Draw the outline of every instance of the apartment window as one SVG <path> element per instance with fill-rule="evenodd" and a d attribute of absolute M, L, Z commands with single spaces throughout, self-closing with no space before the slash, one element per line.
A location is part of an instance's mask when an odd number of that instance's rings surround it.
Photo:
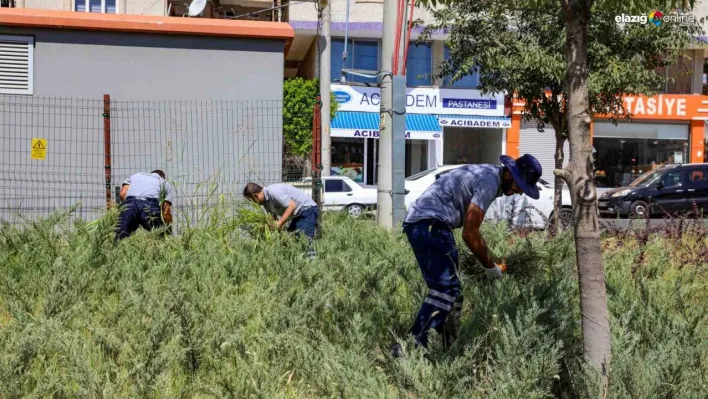
<path fill-rule="evenodd" d="M 367 71 L 372 74 L 379 69 L 379 41 L 349 39 L 348 43 L 347 52 L 348 52 L 345 69 L 353 69 Z M 344 50 L 344 39 L 332 39 L 331 43 L 332 47 L 331 56 L 331 78 L 333 82 L 340 82 L 343 65 L 342 60 L 342 54 Z M 377 79 L 353 75 L 346 75 L 347 82 L 370 83 L 377 83 Z"/>
<path fill-rule="evenodd" d="M 5 8 L 14 8 L 15 6 L 15 0 L 0 0 L 0 7 Z"/>
<path fill-rule="evenodd" d="M 34 39 L 31 37 L 19 36 L 8 36 L 0 35 L 0 93 L 5 94 L 33 94 L 33 59 Z"/>
<path fill-rule="evenodd" d="M 432 48 L 430 43 L 423 43 L 419 44 L 413 43 L 409 43 L 408 53 L 406 66 L 407 82 L 407 87 L 426 86 L 432 86 Z"/>
<path fill-rule="evenodd" d="M 116 0 L 74 0 L 75 4 L 74 10 L 80 12 L 105 13 L 111 13 L 115 14 L 117 11 Z"/>
<path fill-rule="evenodd" d="M 479 85 L 479 72 L 477 68 L 468 75 L 450 85 L 451 77 L 444 78 L 444 86 L 447 87 L 469 89 L 476 89 Z M 444 54 L 444 58 L 446 62 L 450 57 L 450 52 L 449 48 L 445 45 Z"/>

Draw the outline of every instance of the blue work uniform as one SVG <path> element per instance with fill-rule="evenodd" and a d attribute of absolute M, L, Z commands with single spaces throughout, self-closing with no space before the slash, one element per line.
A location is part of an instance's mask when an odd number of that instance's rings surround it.
<path fill-rule="evenodd" d="M 459 317 L 463 300 L 460 280 L 457 274 L 459 263 L 458 251 L 452 231 L 463 226 L 468 206 L 472 203 L 485 212 L 497 197 L 502 195 L 501 187 L 503 167 L 485 164 L 463 166 L 446 173 L 433 183 L 409 208 L 404 220 L 403 229 L 408 238 L 425 281 L 429 289 L 428 294 L 421 307 L 411 330 L 418 344 L 427 346 L 429 329 L 433 328 L 439 333 L 445 335 L 445 324 L 449 314 L 454 310 L 454 317 Z"/>
<path fill-rule="evenodd" d="M 130 185 L 125 200 L 121 205 L 121 211 L 119 219 L 119 224 L 116 231 L 116 242 L 128 237 L 136 231 L 141 226 L 147 230 L 164 227 L 161 205 L 163 201 L 172 204 L 174 199 L 174 189 L 166 180 L 156 173 L 138 173 L 131 176 L 123 182 L 123 185 Z"/>

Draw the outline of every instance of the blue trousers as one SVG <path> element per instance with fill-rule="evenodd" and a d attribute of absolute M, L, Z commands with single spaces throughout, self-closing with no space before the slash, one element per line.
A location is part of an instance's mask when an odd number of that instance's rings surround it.
<path fill-rule="evenodd" d="M 149 230 L 165 226 L 162 219 L 160 204 L 157 199 L 137 199 L 133 197 L 128 197 L 125 202 L 121 204 L 121 211 L 118 225 L 116 232 L 115 241 L 117 242 L 131 235 L 140 227 Z"/>
<path fill-rule="evenodd" d="M 292 218 L 287 230 L 289 232 L 294 232 L 297 236 L 304 235 L 309 241 L 307 254 L 306 254 L 309 259 L 314 259 L 316 255 L 314 248 L 313 242 L 318 225 L 318 219 L 319 211 L 317 207 L 312 206 L 312 207 L 303 208 L 298 215 Z"/>
<path fill-rule="evenodd" d="M 424 279 L 429 289 L 428 294 L 419 311 L 410 332 L 415 337 L 417 344 L 427 347 L 428 341 L 428 332 L 431 328 L 443 335 L 446 345 L 456 332 L 445 327 L 447 319 L 452 311 L 456 322 L 460 315 L 463 299 L 461 292 L 461 283 L 457 273 L 459 262 L 458 252 L 452 231 L 443 223 L 431 219 L 412 223 L 404 223 L 403 229 L 412 248 Z"/>
<path fill-rule="evenodd" d="M 315 206 L 311 207 L 303 208 L 297 216 L 291 218 L 290 224 L 287 230 L 289 232 L 293 232 L 297 235 L 303 234 L 311 240 L 314 238 L 317 227 L 319 210 Z"/>

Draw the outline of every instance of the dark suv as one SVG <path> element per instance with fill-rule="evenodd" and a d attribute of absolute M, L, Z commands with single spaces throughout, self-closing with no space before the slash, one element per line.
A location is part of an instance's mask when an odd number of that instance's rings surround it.
<path fill-rule="evenodd" d="M 703 214 L 708 214 L 708 163 L 696 164 L 668 165 L 641 175 L 628 186 L 610 190 L 604 193 L 598 200 L 598 207 L 601 214 L 606 215 L 638 217 L 645 217 L 649 211 L 649 215 L 662 215 L 666 213 L 683 212 L 692 210 L 694 201 Z"/>

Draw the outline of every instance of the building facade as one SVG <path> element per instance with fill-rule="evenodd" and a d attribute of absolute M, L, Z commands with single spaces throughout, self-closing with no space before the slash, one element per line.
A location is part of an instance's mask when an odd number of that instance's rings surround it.
<path fill-rule="evenodd" d="M 41 0 L 1 0 L 2 7 L 12 8 L 63 11 L 154 16 L 174 16 L 181 17 L 187 14 L 190 0 Z M 286 19 L 287 7 L 278 8 L 273 10 L 264 11 L 281 5 L 286 2 L 275 0 L 208 0 L 205 9 L 197 16 L 201 18 L 218 19 L 231 19 L 254 20 L 281 22 Z"/>
<path fill-rule="evenodd" d="M 0 175 L 0 220 L 9 220 L 20 211 L 24 215 L 39 215 L 81 204 L 81 216 L 90 220 L 105 213 L 107 199 L 133 173 L 163 168 L 176 188 L 175 222 L 185 222 L 187 213 L 196 218 L 212 196 L 239 197 L 243 185 L 251 180 L 269 184 L 281 181 L 283 138 L 282 126 L 283 68 L 285 53 L 294 33 L 289 24 L 252 21 L 196 20 L 183 18 L 19 9 L 0 11 L 0 124 L 3 128 L 0 137 Z M 219 186 L 215 194 L 205 194 L 204 188 L 212 184 Z"/>
<path fill-rule="evenodd" d="M 408 95 L 413 102 L 419 94 L 427 98 L 467 100 L 470 108 L 463 112 L 458 109 L 441 109 L 422 103 L 406 126 L 426 131 L 409 130 L 406 148 L 406 174 L 411 175 L 422 170 L 444 164 L 467 162 L 496 162 L 500 154 L 517 155 L 530 152 L 542 162 L 545 180 L 553 179 L 555 138 L 552 127 L 547 125 L 539 129 L 537 121 L 524 122 L 518 101 L 512 109 L 511 99 L 483 96 L 477 90 L 479 71 L 471 71 L 469 76 L 453 84 L 448 79 L 437 78 L 435 73 L 448 55 L 445 32 L 435 32 L 427 44 L 410 43 L 407 64 Z M 652 166 L 666 162 L 704 162 L 708 139 L 702 110 L 708 107 L 708 80 L 708 62 L 703 44 L 686 50 L 675 65 L 662 72 L 668 79 L 656 98 L 646 100 L 628 99 L 628 105 L 636 115 L 633 121 L 622 121 L 616 126 L 598 117 L 592 125 L 598 173 L 598 184 L 619 185 Z M 376 80 L 370 76 L 380 69 L 383 26 L 383 0 L 332 0 L 331 4 L 332 20 L 331 76 L 332 92 L 339 93 L 340 111 L 332 121 L 332 162 L 335 173 L 345 173 L 363 183 L 376 183 L 377 150 L 375 109 L 364 101 L 355 108 L 352 101 L 376 100 Z M 318 77 L 318 5 L 314 2 L 286 2 L 251 0 L 209 0 L 201 18 L 260 19 L 288 22 L 295 29 L 295 37 L 284 62 L 285 78 L 300 77 L 311 79 Z M 186 12 L 185 1 L 108 0 L 14 0 L 15 7 L 41 8 L 52 7 L 87 12 L 154 13 L 161 15 L 181 16 Z M 691 14 L 698 20 L 708 16 L 708 0 L 699 3 Z M 430 12 L 416 7 L 414 17 L 425 25 L 433 21 Z M 420 115 L 432 116 L 438 120 L 437 129 L 432 131 L 431 119 Z M 678 114 L 677 104 L 686 104 L 685 114 Z M 421 29 L 412 32 L 412 42 L 418 39 Z M 350 74 L 347 70 L 365 71 L 363 74 Z M 708 17 L 702 24 L 708 33 Z"/>
<path fill-rule="evenodd" d="M 449 55 L 443 32 L 434 32 L 427 43 L 416 44 L 422 29 L 413 29 L 407 59 L 406 176 L 445 164 L 466 163 L 497 163 L 500 155 L 508 153 L 506 134 L 511 125 L 511 102 L 502 95 L 482 95 L 478 90 L 478 72 L 473 70 L 469 76 L 456 82 L 435 76 L 440 66 Z M 377 180 L 378 140 L 378 90 L 374 76 L 381 67 L 381 40 L 383 32 L 383 1 L 350 1 L 348 16 L 346 0 L 331 1 L 332 16 L 331 29 L 332 41 L 331 88 L 339 104 L 339 109 L 331 124 L 333 174 L 345 174 L 363 184 L 375 184 Z M 289 21 L 296 33 L 286 64 L 286 77 L 317 78 L 317 57 L 318 13 L 314 3 L 304 3 L 290 6 Z M 413 17 L 428 23 L 432 22 L 429 12 L 416 7 Z"/>
<path fill-rule="evenodd" d="M 467 163 L 497 163 L 499 155 L 517 156 L 526 153 L 534 154 L 543 165 L 545 180 L 553 180 L 555 134 L 551 126 L 540 127 L 536 121 L 526 122 L 522 116 L 522 103 L 514 101 L 513 111 L 508 97 L 483 96 L 477 89 L 480 71 L 473 71 L 463 80 L 450 84 L 449 79 L 435 77 L 439 67 L 449 55 L 443 32 L 436 32 L 426 44 L 415 44 L 421 29 L 413 30 L 407 65 L 408 106 L 407 113 L 406 176 L 444 164 Z M 648 99 L 628 97 L 625 102 L 635 117 L 632 121 L 622 121 L 616 126 L 604 118 L 596 118 L 592 125 L 599 185 L 615 186 L 625 184 L 648 169 L 664 163 L 704 162 L 708 141 L 702 112 L 708 109 L 708 97 L 703 96 L 708 69 L 703 44 L 685 50 L 676 65 L 660 72 L 666 74 L 667 82 L 659 91 L 661 95 Z M 340 108 L 332 123 L 332 172 L 346 174 L 360 182 L 374 184 L 376 180 L 378 119 L 374 115 L 378 110 L 370 98 L 376 99 L 376 79 L 358 74 L 347 74 L 346 70 L 371 71 L 368 76 L 380 69 L 383 10 L 383 0 L 350 0 L 347 14 L 347 0 L 333 0 L 331 4 L 332 63 L 330 80 Z M 297 32 L 286 63 L 286 77 L 317 78 L 317 56 L 318 14 L 315 4 L 303 3 L 290 6 L 289 22 Z M 457 98 L 469 105 L 470 109 L 442 109 L 432 102 L 417 103 L 419 93 L 427 98 Z M 425 24 L 433 21 L 426 10 L 416 8 L 414 17 Z M 700 18 L 708 9 L 700 4 L 693 13 Z M 565 148 L 566 162 L 569 153 L 567 142 Z"/>

